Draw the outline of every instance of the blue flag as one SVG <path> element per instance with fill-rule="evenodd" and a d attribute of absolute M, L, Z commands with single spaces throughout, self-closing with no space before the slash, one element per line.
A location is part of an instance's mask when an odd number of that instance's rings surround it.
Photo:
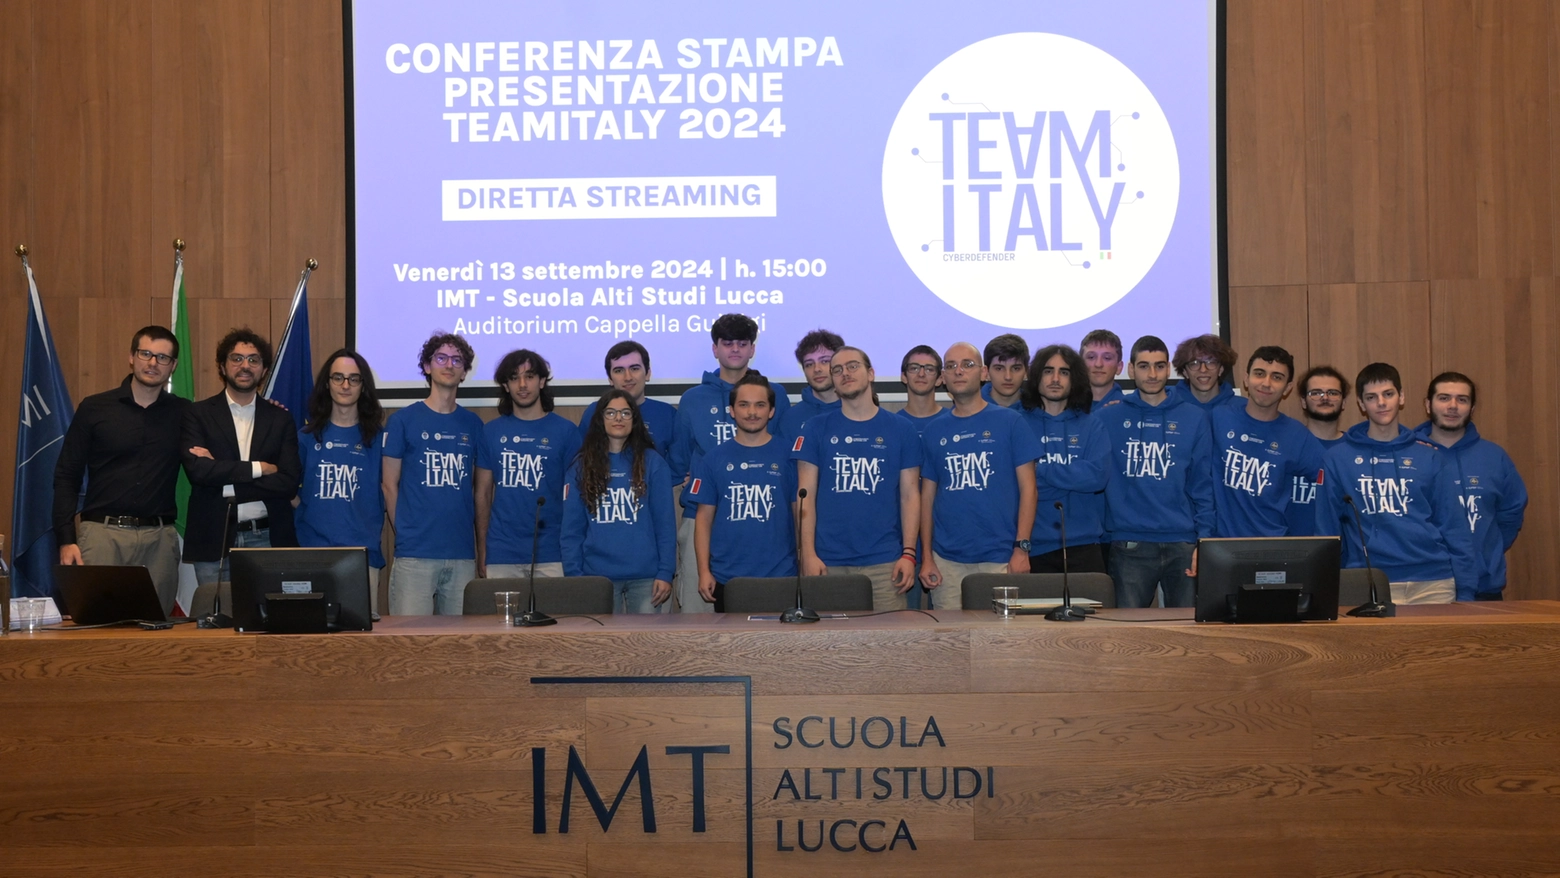
<path fill-rule="evenodd" d="M 52 569 L 58 562 L 58 551 L 54 534 L 52 517 L 54 472 L 65 434 L 73 416 L 73 405 L 69 395 L 32 270 L 23 259 L 30 294 L 19 415 L 13 507 L 13 558 L 12 589 L 14 596 L 55 596 Z"/>
<path fill-rule="evenodd" d="M 287 407 L 300 432 L 305 426 L 308 418 L 308 403 L 314 387 L 314 381 L 307 300 L 307 283 L 310 271 L 306 268 L 302 273 L 292 303 L 286 329 L 280 342 L 264 396 Z"/>

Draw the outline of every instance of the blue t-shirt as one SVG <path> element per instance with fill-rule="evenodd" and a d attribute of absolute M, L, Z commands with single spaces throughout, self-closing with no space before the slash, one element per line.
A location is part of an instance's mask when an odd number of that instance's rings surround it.
<path fill-rule="evenodd" d="M 933 525 L 933 550 L 945 559 L 961 563 L 1005 562 L 1011 558 L 1017 533 L 1020 494 L 1016 469 L 1033 463 L 1042 453 L 1041 443 L 1017 411 L 989 403 L 977 413 L 963 418 L 955 414 L 934 420 L 922 434 L 923 479 L 936 482 Z"/>
<path fill-rule="evenodd" d="M 581 437 L 575 424 L 552 412 L 537 420 L 525 420 L 512 416 L 500 416 L 484 426 L 475 465 L 493 474 L 494 492 L 487 532 L 485 561 L 489 564 L 530 564 L 533 534 L 537 516 L 537 498 L 546 498 L 541 510 L 542 529 L 537 537 L 536 564 L 561 562 L 560 529 L 562 518 L 562 495 L 565 471 L 580 447 Z"/>
<path fill-rule="evenodd" d="M 384 505 L 381 487 L 381 449 L 378 435 L 365 444 L 358 426 L 344 427 L 328 423 L 319 437 L 305 431 L 298 436 L 303 479 L 294 516 L 299 547 L 366 547 L 371 566 L 384 567 L 385 560 L 380 547 L 384 516 Z"/>
<path fill-rule="evenodd" d="M 1244 408 L 1227 405 L 1211 408 L 1209 415 L 1213 433 L 1215 465 L 1218 476 L 1215 486 L 1216 537 L 1273 537 L 1290 535 L 1289 508 L 1298 477 L 1317 479 L 1322 466 L 1322 446 L 1301 423 L 1281 413 L 1274 421 L 1261 421 L 1250 416 Z M 1314 519 L 1311 526 L 1300 535 L 1310 535 L 1315 529 Z"/>
<path fill-rule="evenodd" d="M 655 399 L 646 398 L 639 405 L 640 415 L 655 444 L 657 450 L 664 458 L 668 458 L 675 438 L 675 426 L 677 410 L 675 406 Z M 598 403 L 594 401 L 585 408 L 578 427 L 581 440 L 586 433 Z"/>
<path fill-rule="evenodd" d="M 578 461 L 569 467 L 564 499 L 564 516 L 561 545 L 566 576 L 599 575 L 614 581 L 649 579 L 672 580 L 676 567 L 676 518 L 672 501 L 669 469 L 658 453 L 647 452 L 644 459 L 645 496 L 640 497 L 632 489 L 632 454 L 626 451 L 609 455 L 609 478 L 606 491 L 593 510 L 586 507 L 580 489 Z"/>
<path fill-rule="evenodd" d="M 450 414 L 436 413 L 421 400 L 391 415 L 384 434 L 383 456 L 402 461 L 395 515 L 395 555 L 402 557 L 437 559 L 475 559 L 473 474 L 476 448 L 484 425 L 479 416 L 459 406 Z"/>
<path fill-rule="evenodd" d="M 792 504 L 796 494 L 796 468 L 789 458 L 789 448 L 781 437 L 772 436 L 764 446 L 748 447 L 734 441 L 722 444 L 696 462 L 687 490 L 697 504 L 716 507 L 710 538 L 710 572 L 720 584 L 737 577 L 783 577 L 797 574 Z"/>
<path fill-rule="evenodd" d="M 941 408 L 938 413 L 927 417 L 916 417 L 902 409 L 895 413 L 906 420 L 914 426 L 917 436 L 922 436 L 927 425 L 939 418 L 949 416 L 949 409 Z"/>
<path fill-rule="evenodd" d="M 825 565 L 862 566 L 894 562 L 904 549 L 900 515 L 900 476 L 903 469 L 919 468 L 922 449 L 910 422 L 881 409 L 871 419 L 859 422 L 851 420 L 840 410 L 810 418 L 791 447 L 791 459 L 810 463 L 818 469 L 814 550 Z"/>

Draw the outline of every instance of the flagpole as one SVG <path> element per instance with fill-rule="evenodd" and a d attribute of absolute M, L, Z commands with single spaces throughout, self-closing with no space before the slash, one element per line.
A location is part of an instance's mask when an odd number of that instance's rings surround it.
<path fill-rule="evenodd" d="M 298 283 L 289 308 L 289 318 L 281 338 L 281 344 L 275 354 L 274 363 L 281 363 L 286 354 L 294 322 L 298 317 L 298 307 L 300 298 L 306 289 L 308 280 L 314 270 L 318 268 L 317 259 L 309 258 L 300 274 Z M 271 399 L 278 374 L 274 368 L 267 377 L 262 396 Z"/>

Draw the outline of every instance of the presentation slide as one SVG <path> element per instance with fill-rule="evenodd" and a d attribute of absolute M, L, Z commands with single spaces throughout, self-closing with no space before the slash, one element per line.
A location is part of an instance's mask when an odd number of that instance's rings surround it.
<path fill-rule="evenodd" d="M 603 353 L 618 340 L 636 339 L 649 349 L 656 382 L 693 382 L 714 365 L 708 326 L 724 312 L 748 313 L 761 325 L 754 366 L 773 378 L 800 379 L 793 346 L 811 328 L 829 328 L 872 356 L 880 380 L 894 380 L 904 351 L 1018 332 L 1034 348 L 1108 327 L 1125 341 L 1153 333 L 1169 343 L 1217 329 L 1219 210 L 1216 195 L 1216 0 L 1174 0 L 744 3 L 358 0 L 351 10 L 355 343 L 386 387 L 423 387 L 416 351 L 434 330 L 462 333 L 478 352 L 471 382 L 487 381 L 504 352 L 526 346 L 551 361 L 556 384 L 604 384 Z"/>

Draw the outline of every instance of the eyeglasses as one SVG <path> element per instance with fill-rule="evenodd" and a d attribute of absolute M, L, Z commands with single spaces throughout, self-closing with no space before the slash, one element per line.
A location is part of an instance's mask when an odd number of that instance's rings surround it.
<path fill-rule="evenodd" d="M 328 380 L 333 384 L 340 386 L 349 386 L 356 387 L 362 385 L 362 378 L 361 374 L 353 374 L 349 375 L 341 373 L 331 373 Z"/>
<path fill-rule="evenodd" d="M 251 366 L 260 366 L 263 362 L 262 357 L 258 354 L 254 354 L 246 355 L 234 352 L 230 354 L 226 359 L 229 364 L 237 366 L 247 364 Z"/>
<path fill-rule="evenodd" d="M 910 364 L 905 367 L 905 373 L 908 375 L 935 375 L 940 367 L 935 364 Z"/>
<path fill-rule="evenodd" d="M 1217 359 L 1209 358 L 1200 358 L 1191 361 L 1187 366 L 1191 369 L 1210 371 L 1216 369 L 1220 365 Z"/>
<path fill-rule="evenodd" d="M 949 360 L 944 363 L 944 371 L 968 371 L 977 369 L 981 367 L 981 363 L 977 361 L 966 359 L 967 360 L 957 361 Z"/>
<path fill-rule="evenodd" d="M 603 418 L 607 420 L 631 420 L 633 416 L 633 412 L 628 409 L 609 409 L 602 410 Z"/>
<path fill-rule="evenodd" d="M 453 355 L 441 353 L 435 353 L 432 358 L 433 363 L 439 366 L 447 366 L 462 367 L 465 363 L 465 358 L 461 355 L 457 354 Z"/>
<path fill-rule="evenodd" d="M 158 365 L 165 366 L 172 362 L 175 358 L 167 354 L 157 353 L 144 349 L 137 349 L 133 352 L 137 358 L 143 361 L 155 361 Z"/>
<path fill-rule="evenodd" d="M 1306 397 L 1313 399 L 1341 399 L 1343 395 L 1341 390 L 1333 389 L 1315 389 L 1306 391 Z"/>
<path fill-rule="evenodd" d="M 848 373 L 854 375 L 858 373 L 865 368 L 864 363 L 858 360 L 855 360 L 840 364 L 833 365 L 830 369 L 831 375 L 838 376 Z"/>

